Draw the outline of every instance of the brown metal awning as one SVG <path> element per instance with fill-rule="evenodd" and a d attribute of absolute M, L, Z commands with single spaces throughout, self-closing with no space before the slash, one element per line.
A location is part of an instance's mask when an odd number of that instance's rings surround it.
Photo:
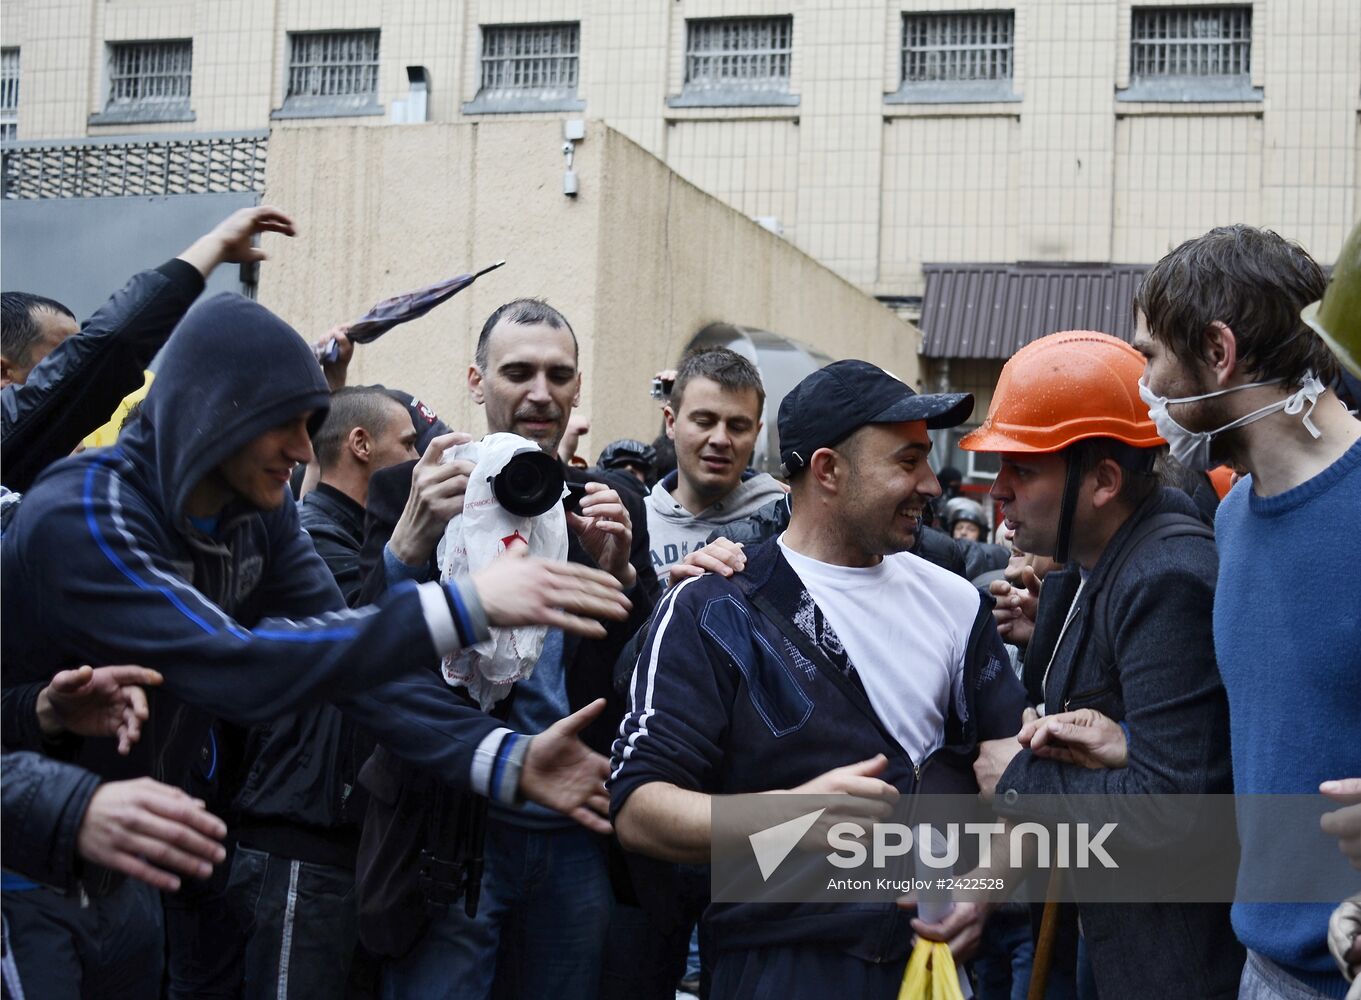
<path fill-rule="evenodd" d="M 924 334 L 922 356 L 949 358 L 1008 359 L 1024 345 L 1047 334 L 1064 330 L 1085 329 L 1109 333 L 1131 342 L 1133 335 L 1131 304 L 1139 283 L 1150 264 L 1069 264 L 1048 262 L 1008 264 L 924 264 L 923 269 L 926 281 L 920 324 Z"/>

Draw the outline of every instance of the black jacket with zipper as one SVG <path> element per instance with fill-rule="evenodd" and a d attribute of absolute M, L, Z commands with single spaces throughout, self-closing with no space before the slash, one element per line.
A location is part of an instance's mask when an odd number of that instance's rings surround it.
<path fill-rule="evenodd" d="M 793 788 L 832 769 L 884 754 L 889 764 L 880 777 L 903 793 L 977 794 L 972 767 L 979 741 L 1016 735 L 1025 700 L 991 617 L 992 599 L 938 568 L 924 567 L 978 607 L 964 641 L 962 698 L 952 698 L 940 746 L 923 761 L 913 761 L 875 713 L 857 678 L 844 684 L 794 651 L 772 614 L 787 623 L 816 621 L 820 616 L 806 612 L 815 604 L 774 540 L 748 550 L 746 570 L 729 579 L 710 573 L 675 585 L 659 605 L 633 677 L 630 708 L 614 747 L 609 786 L 613 815 L 641 785 L 657 781 L 711 794 L 739 794 Z M 890 903 L 828 904 L 713 903 L 706 915 L 723 949 L 789 946 L 832 948 L 876 963 L 903 960 L 911 943 L 910 915 Z M 865 613 L 911 616 L 922 608 L 867 608 Z M 841 648 L 824 634 L 806 639 L 822 650 Z"/>
<path fill-rule="evenodd" d="M 245 736 L 242 783 L 234 801 L 240 843 L 282 857 L 353 870 L 368 798 L 358 783 L 359 770 L 374 748 L 375 741 L 334 706 L 321 704 L 251 728 Z M 298 504 L 299 521 L 340 588 L 348 606 L 357 607 L 359 597 L 359 554 L 363 536 L 364 510 L 357 502 L 322 482 Z"/>

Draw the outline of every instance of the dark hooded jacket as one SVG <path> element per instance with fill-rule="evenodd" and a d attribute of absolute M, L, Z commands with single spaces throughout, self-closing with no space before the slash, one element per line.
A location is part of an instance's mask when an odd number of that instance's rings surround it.
<path fill-rule="evenodd" d="M 31 490 L 2 540 L 5 599 L 0 619 L 7 685 L 48 679 L 59 669 L 85 664 L 137 663 L 162 671 L 166 683 L 153 694 L 151 718 L 131 758 L 118 758 L 109 741 L 88 741 L 78 760 L 103 778 L 145 774 L 183 786 L 214 716 L 242 725 L 268 720 L 308 704 L 330 699 L 400 755 L 464 788 L 471 782 L 475 756 L 500 758 L 506 733 L 495 720 L 452 699 L 435 673 L 440 657 L 486 635 L 486 621 L 471 585 L 431 583 L 395 588 L 380 605 L 351 611 L 299 525 L 295 506 L 281 484 L 279 507 L 263 511 L 237 499 L 224 508 L 211 535 L 193 526 L 185 502 L 203 477 L 260 434 L 309 410 L 320 421 L 330 400 L 321 370 L 298 334 L 262 306 L 226 293 L 206 301 L 172 335 L 142 411 L 113 448 L 89 451 L 51 467 Z"/>

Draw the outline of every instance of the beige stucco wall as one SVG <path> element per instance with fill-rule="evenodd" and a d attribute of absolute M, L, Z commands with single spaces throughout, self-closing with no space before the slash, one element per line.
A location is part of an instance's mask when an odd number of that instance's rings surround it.
<path fill-rule="evenodd" d="M 295 241 L 272 240 L 272 258 L 262 268 L 258 298 L 310 337 L 359 314 L 382 297 L 504 258 L 508 263 L 432 313 L 357 351 L 350 381 L 403 387 L 428 401 L 449 424 L 481 432 L 483 417 L 466 396 L 466 374 L 481 321 L 500 303 L 522 295 L 542 296 L 564 312 L 580 337 L 583 405 L 594 424 L 586 449 L 592 455 L 613 438 L 655 434 L 657 408 L 646 392 L 653 372 L 674 363 L 697 331 L 714 320 L 769 330 L 835 357 L 864 356 L 915 382 L 920 333 L 869 296 L 778 237 L 688 183 L 626 137 L 595 122 L 575 154 L 581 194 L 571 199 L 562 194 L 561 130 L 557 122 L 521 122 L 393 127 L 279 128 L 270 139 L 265 199 L 294 213 L 301 232 Z"/>
<path fill-rule="evenodd" d="M 579 93 L 587 118 L 603 120 L 745 215 L 777 218 L 788 240 L 875 295 L 920 295 L 923 262 L 1045 260 L 1153 262 L 1172 245 L 1213 225 L 1244 221 L 1275 227 L 1331 263 L 1361 206 L 1361 4 L 1354 0 L 1252 0 L 1252 83 L 1264 90 L 1262 102 L 1134 105 L 1116 98 L 1129 81 L 1131 0 L 670 0 L 233 0 L 0 0 L 5 42 L 23 50 L 19 138 L 46 139 L 131 131 L 182 132 L 264 128 L 285 94 L 288 31 L 381 28 L 379 98 L 385 109 L 406 93 L 406 65 L 425 65 L 432 77 L 431 116 L 437 122 L 469 122 L 461 107 L 478 92 L 482 24 L 580 21 Z M 903 13 L 1015 9 L 1014 90 L 1021 100 L 991 104 L 886 104 L 883 96 L 897 89 Z M 670 108 L 666 98 L 682 91 L 687 18 L 742 15 L 793 15 L 793 52 L 789 90 L 800 99 L 797 107 Z M 193 123 L 112 128 L 86 124 L 101 100 L 106 40 L 192 37 L 194 44 Z M 383 117 L 351 119 L 357 126 L 382 127 Z M 1138 5 L 1185 5 L 1186 0 L 1138 0 Z M 526 116 L 480 115 L 485 122 Z"/>

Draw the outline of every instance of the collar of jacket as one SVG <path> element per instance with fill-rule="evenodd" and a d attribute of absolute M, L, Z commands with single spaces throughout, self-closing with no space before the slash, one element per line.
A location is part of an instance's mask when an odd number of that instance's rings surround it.
<path fill-rule="evenodd" d="M 305 496 L 299 504 L 300 508 L 310 506 L 317 508 L 318 512 L 340 525 L 357 543 L 362 542 L 364 526 L 364 508 L 343 492 L 325 482 L 319 482 L 316 487 Z"/>
<path fill-rule="evenodd" d="M 1165 512 L 1183 513 L 1191 517 L 1200 518 L 1198 510 L 1185 494 L 1173 488 L 1161 487 L 1156 489 L 1142 502 L 1113 535 L 1087 577 L 1084 594 L 1094 594 L 1105 584 L 1107 574 L 1137 530 L 1139 525 L 1154 515 Z"/>

